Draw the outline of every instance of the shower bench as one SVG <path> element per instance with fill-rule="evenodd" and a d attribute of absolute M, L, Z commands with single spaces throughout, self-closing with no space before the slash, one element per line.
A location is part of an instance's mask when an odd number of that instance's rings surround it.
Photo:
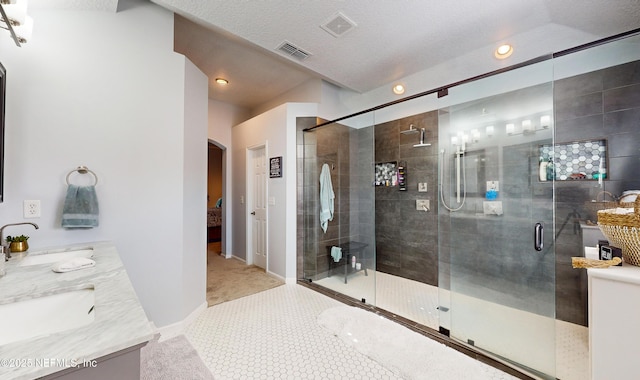
<path fill-rule="evenodd" d="M 351 267 L 351 261 L 353 256 L 362 260 L 364 256 L 363 253 L 368 244 L 355 241 L 349 241 L 336 246 L 342 248 L 342 257 L 337 263 L 331 256 L 331 248 L 336 245 L 331 245 L 327 246 L 327 250 L 329 259 L 329 276 L 332 276 L 334 269 L 340 268 L 340 265 L 344 265 L 344 283 L 347 284 L 348 275 L 364 270 L 365 276 L 369 276 L 366 268 L 363 264 L 360 270 Z"/>

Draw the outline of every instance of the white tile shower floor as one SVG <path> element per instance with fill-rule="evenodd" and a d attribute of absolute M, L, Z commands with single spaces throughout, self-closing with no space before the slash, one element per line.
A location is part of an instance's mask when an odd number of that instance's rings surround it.
<path fill-rule="evenodd" d="M 504 346 L 505 342 L 530 342 L 541 341 L 546 347 L 536 349 L 531 347 L 508 347 L 511 357 L 520 355 L 519 362 L 537 363 L 538 368 L 547 366 L 552 373 L 555 366 L 555 377 L 564 380 L 582 380 L 588 378 L 588 331 L 586 327 L 533 314 L 456 294 L 456 302 L 458 306 L 482 307 L 486 311 L 481 314 L 504 316 L 503 320 L 528 326 L 518 330 L 517 325 L 505 326 L 504 332 L 521 335 L 515 339 L 500 337 L 498 341 L 491 341 L 491 335 L 484 336 L 485 347 L 490 351 L 497 352 L 492 347 Z M 439 321 L 439 313 L 437 309 L 442 301 L 443 306 L 450 306 L 447 301 L 450 297 L 448 293 L 433 286 L 380 272 L 370 271 L 368 277 L 361 271 L 349 276 L 347 285 L 344 281 L 344 276 L 336 275 L 319 280 L 314 283 L 359 300 L 365 298 L 368 303 L 436 330 L 441 326 L 450 328 L 451 320 Z M 459 312 L 453 322 L 458 329 L 460 339 L 465 340 L 469 336 L 475 336 L 482 332 L 482 328 L 472 331 L 465 331 L 466 327 L 481 325 L 482 321 L 478 320 L 477 314 L 466 312 Z M 526 336 L 526 332 L 531 330 L 530 326 L 540 326 L 533 334 L 553 334 L 541 340 L 539 336 Z M 545 349 L 551 347 L 555 340 L 555 350 Z M 464 320 L 469 316 L 476 319 L 472 321 Z M 538 357 L 533 356 L 534 351 L 540 353 Z"/>
<path fill-rule="evenodd" d="M 186 330 L 185 334 L 216 379 L 299 379 L 401 379 L 394 372 L 351 347 L 318 324 L 316 320 L 322 311 L 344 304 L 300 285 L 284 285 L 252 295 L 213 306 L 204 311 Z M 512 380 L 514 377 L 480 362 L 483 378 L 494 380 Z M 432 377 L 427 371 L 419 378 L 446 380 L 450 377 Z"/>

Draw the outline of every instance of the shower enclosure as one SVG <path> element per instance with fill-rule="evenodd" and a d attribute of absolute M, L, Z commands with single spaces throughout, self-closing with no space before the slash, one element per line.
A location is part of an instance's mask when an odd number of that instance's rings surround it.
<path fill-rule="evenodd" d="M 571 256 L 581 256 L 589 220 L 594 221 L 599 194 L 640 188 L 636 170 L 628 170 L 640 156 L 627 142 L 640 140 L 640 132 L 634 127 L 640 108 L 632 99 L 640 98 L 640 38 L 635 35 L 585 50 L 561 55 L 449 88 L 447 93 L 436 91 L 328 123 L 312 118 L 300 119 L 298 139 L 299 165 L 299 231 L 302 268 L 301 279 L 321 286 L 332 293 L 391 312 L 396 317 L 423 325 L 456 343 L 540 378 L 582 379 L 588 375 L 586 339 L 586 279 L 583 271 L 571 269 Z M 325 163 L 330 170 L 335 199 L 333 216 L 325 233 L 319 224 L 320 173 Z M 558 342 L 559 329 L 580 335 L 577 354 L 582 364 L 575 368 L 557 352 L 574 343 Z"/>
<path fill-rule="evenodd" d="M 555 257 L 553 249 L 553 176 L 540 178 L 540 146 L 553 145 L 553 91 L 549 66 L 544 65 L 537 67 L 549 80 L 545 83 L 439 109 L 439 140 L 441 175 L 438 239 L 440 250 L 439 292 L 440 308 L 440 328 L 453 338 L 538 372 L 555 377 Z"/>

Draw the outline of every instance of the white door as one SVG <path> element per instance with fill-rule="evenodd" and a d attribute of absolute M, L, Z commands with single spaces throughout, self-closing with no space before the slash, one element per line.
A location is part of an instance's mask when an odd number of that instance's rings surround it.
<path fill-rule="evenodd" d="M 266 270 L 267 256 L 267 164 L 265 150 L 264 146 L 250 150 L 250 159 L 251 190 L 251 199 L 249 204 L 250 208 L 251 227 L 251 248 L 252 260 L 249 262 Z"/>

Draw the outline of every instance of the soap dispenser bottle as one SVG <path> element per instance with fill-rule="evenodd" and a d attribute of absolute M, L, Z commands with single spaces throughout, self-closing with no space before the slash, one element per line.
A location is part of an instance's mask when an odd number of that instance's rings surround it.
<path fill-rule="evenodd" d="M 550 158 L 546 168 L 547 176 L 547 180 L 554 180 L 555 178 L 555 166 L 552 158 Z"/>
<path fill-rule="evenodd" d="M 541 158 L 540 160 L 539 169 L 539 180 L 542 181 L 547 181 L 547 171 L 548 163 L 545 159 Z"/>

